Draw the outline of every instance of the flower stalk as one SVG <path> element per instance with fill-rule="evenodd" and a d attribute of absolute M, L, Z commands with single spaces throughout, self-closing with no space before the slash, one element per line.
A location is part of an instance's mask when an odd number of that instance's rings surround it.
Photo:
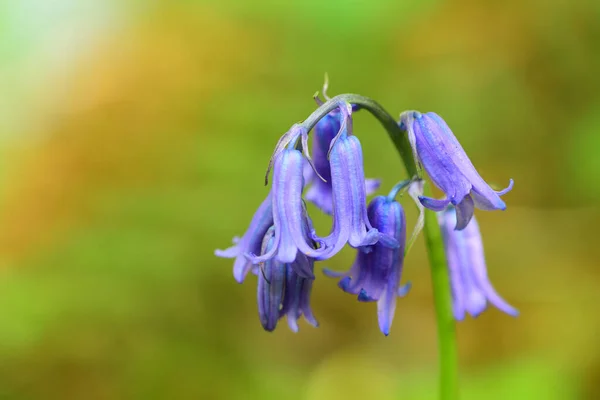
<path fill-rule="evenodd" d="M 459 395 L 458 384 L 458 368 L 455 323 L 452 311 L 452 304 L 451 289 L 441 233 L 435 212 L 425 208 L 425 221 L 424 232 L 431 273 L 438 336 L 440 375 L 439 385 L 440 400 L 457 400 Z M 334 97 L 323 104 L 308 117 L 302 124 L 307 131 L 311 130 L 320 119 L 339 106 L 340 102 L 355 104 L 368 111 L 382 124 L 397 150 L 409 177 L 421 177 L 406 130 L 402 130 L 395 119 L 378 103 L 371 99 L 357 94 L 343 94 Z M 431 195 L 429 187 L 425 185 L 424 193 L 427 197 Z"/>
<path fill-rule="evenodd" d="M 424 232 L 431 273 L 432 287 L 438 333 L 439 370 L 439 388 L 441 400 L 455 400 L 459 398 L 458 368 L 458 358 L 456 340 L 455 322 L 453 315 L 451 288 L 440 228 L 438 224 L 437 214 L 433 211 L 425 208 L 425 219 Z M 429 186 L 425 184 L 424 193 L 428 196 L 432 195 Z"/>

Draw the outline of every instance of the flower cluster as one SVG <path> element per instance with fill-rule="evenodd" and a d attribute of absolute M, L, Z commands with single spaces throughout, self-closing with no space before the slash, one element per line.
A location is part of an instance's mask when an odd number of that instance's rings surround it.
<path fill-rule="evenodd" d="M 347 245 L 356 249 L 356 260 L 348 271 L 342 273 L 325 270 L 326 275 L 339 278 L 338 287 L 363 302 L 376 302 L 380 330 L 388 336 L 396 307 L 396 298 L 407 293 L 409 285 L 400 285 L 406 245 L 406 221 L 403 208 L 396 198 L 397 194 L 408 187 L 412 197 L 418 199 L 420 208 L 425 207 L 438 212 L 451 279 L 455 318 L 462 319 L 466 311 L 474 316 L 482 312 L 488 301 L 513 316 L 517 312 L 497 295 L 487 278 L 477 223 L 473 218 L 474 207 L 489 210 L 507 208 L 500 197 L 512 188 L 512 179 L 508 188 L 499 192 L 494 191 L 479 175 L 445 122 L 434 113 L 421 114 L 414 111 L 403 113 L 398 126 L 407 133 L 417 162 L 427 172 L 434 184 L 446 194 L 446 199 L 438 200 L 422 196 L 422 180 L 417 177 L 397 185 L 388 196 L 377 196 L 367 206 L 367 196 L 379 188 L 380 181 L 365 179 L 361 143 L 353 133 L 352 113 L 357 109 L 345 101 L 338 101 L 314 126 L 312 152 L 308 147 L 308 126 L 296 123 L 279 141 L 270 160 L 267 176 L 272 168 L 273 174 L 270 191 L 256 212 L 243 236 L 235 239 L 232 247 L 214 252 L 218 257 L 235 258 L 233 271 L 235 280 L 242 283 L 250 270 L 258 279 L 257 299 L 260 322 L 265 330 L 273 331 L 281 317 L 286 316 L 290 329 L 298 331 L 298 320 L 302 315 L 312 325 L 317 326 L 310 304 L 315 262 L 330 259 Z M 332 216 L 332 226 L 328 236 L 318 236 L 305 205 L 305 198 L 325 213 Z M 416 225 L 422 226 L 422 218 Z"/>

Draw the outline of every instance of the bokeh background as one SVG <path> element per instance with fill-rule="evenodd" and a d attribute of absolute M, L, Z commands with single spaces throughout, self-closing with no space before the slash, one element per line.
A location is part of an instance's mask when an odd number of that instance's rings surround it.
<path fill-rule="evenodd" d="M 299 334 L 290 333 L 284 321 L 274 333 L 263 332 L 257 317 L 254 276 L 240 286 L 232 280 L 231 260 L 214 258 L 213 249 L 229 247 L 232 236 L 241 234 L 268 190 L 262 185 L 266 163 L 279 136 L 315 108 L 311 95 L 322 86 L 324 72 L 330 73 L 330 94 L 356 92 L 376 99 L 395 116 L 407 109 L 438 112 L 446 119 L 485 178 L 503 187 L 512 176 L 516 187 L 506 198 L 508 211 L 477 214 L 483 232 L 490 276 L 499 292 L 522 312 L 516 320 L 494 309 L 458 324 L 463 399 L 600 399 L 600 304 L 597 236 L 600 219 L 600 3 L 596 1 L 371 0 L 242 1 L 8 0 L 0 2 L 0 399 L 384 399 L 435 399 L 437 390 L 436 339 L 429 277 L 422 237 L 406 260 L 404 278 L 414 284 L 410 294 L 399 301 L 391 335 L 385 338 L 377 328 L 375 304 L 362 304 L 336 287 L 336 283 L 318 273 L 311 304 L 321 325 L 317 330 L 302 322 Z M 367 176 L 383 178 L 383 192 L 406 175 L 384 131 L 367 112 L 355 116 L 356 131 L 363 143 Z M 343 271 L 354 259 L 349 249 L 326 264 Z M 320 232 L 328 232 L 329 220 L 310 208 Z M 410 224 L 416 216 L 408 202 Z"/>

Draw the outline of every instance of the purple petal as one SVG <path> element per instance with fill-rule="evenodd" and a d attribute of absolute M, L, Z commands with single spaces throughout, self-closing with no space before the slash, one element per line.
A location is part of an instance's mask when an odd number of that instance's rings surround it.
<path fill-rule="evenodd" d="M 381 184 L 381 180 L 379 179 L 366 179 L 365 184 L 366 192 L 367 196 L 372 194 L 379 188 Z"/>
<path fill-rule="evenodd" d="M 512 316 L 516 316 L 520 313 L 502 298 L 495 290 L 488 280 L 482 241 L 477 222 L 475 218 L 464 232 L 465 240 L 469 246 L 469 251 L 468 256 L 474 282 L 485 296 L 489 302 L 502 311 Z"/>
<path fill-rule="evenodd" d="M 509 192 L 513 189 L 514 183 L 513 179 L 511 179 L 510 178 L 508 187 L 502 190 L 497 192 L 498 195 L 501 196 Z"/>
<path fill-rule="evenodd" d="M 312 149 L 313 157 L 313 161 L 315 168 L 311 175 L 311 186 L 306 195 L 306 199 L 314 204 L 325 213 L 331 215 L 333 212 L 333 195 L 332 190 L 330 161 L 327 156 L 331 146 L 341 129 L 342 122 L 342 118 L 346 118 L 347 113 L 341 113 L 339 109 L 335 109 L 326 116 L 321 119 L 314 128 L 314 137 Z M 366 193 L 371 194 L 380 186 L 380 180 L 370 179 L 365 182 Z M 326 183 L 319 179 L 315 179 L 317 173 L 324 177 Z"/>
<path fill-rule="evenodd" d="M 293 263 L 299 251 L 307 255 L 313 257 L 323 253 L 325 249 L 317 250 L 307 243 L 307 239 L 304 234 L 303 227 L 306 216 L 302 199 L 302 191 L 304 183 L 303 174 L 304 161 L 301 153 L 296 150 L 284 150 L 275 161 L 274 168 L 273 189 L 273 207 L 274 221 L 279 237 L 277 259 L 284 263 Z"/>
<path fill-rule="evenodd" d="M 455 206 L 462 203 L 464 198 L 471 193 L 474 206 L 486 210 L 504 210 L 506 206 L 499 196 L 508 192 L 512 187 L 512 183 L 504 191 L 496 192 L 484 181 L 475 168 L 462 147 L 444 120 L 438 115 L 432 112 L 421 114 L 417 112 L 406 112 L 401 115 L 401 125 L 405 126 L 411 139 L 411 144 L 416 150 L 419 160 L 436 186 L 442 190 Z M 462 223 L 468 220 L 468 213 L 463 210 L 464 217 Z M 435 203 L 430 205 L 435 208 Z"/>
<path fill-rule="evenodd" d="M 276 160 L 281 153 L 286 148 L 292 143 L 296 141 L 300 137 L 307 134 L 306 129 L 303 125 L 299 124 L 294 124 L 288 132 L 287 132 L 281 137 L 276 145 L 269 162 L 266 173 L 265 178 L 265 185 L 269 184 L 268 183 L 268 177 L 271 170 Z"/>
<path fill-rule="evenodd" d="M 288 268 L 287 273 L 285 293 L 283 305 L 279 316 L 287 315 L 288 325 L 293 332 L 298 332 L 298 325 L 297 321 L 300 315 L 300 310 L 299 310 L 301 290 L 303 280 L 296 274 L 292 268 Z"/>
<path fill-rule="evenodd" d="M 450 199 L 435 199 L 428 197 L 423 196 L 419 196 L 418 198 L 422 205 L 427 208 L 434 211 L 439 212 L 444 210 L 450 203 Z"/>
<path fill-rule="evenodd" d="M 453 310 L 456 320 L 462 320 L 466 311 L 474 317 L 485 311 L 488 301 L 501 310 L 510 315 L 516 316 L 518 312 L 496 293 L 487 276 L 486 267 L 482 241 L 477 222 L 474 217 L 464 230 L 459 231 L 452 229 L 457 222 L 457 216 L 452 208 L 439 215 L 440 225 L 444 241 L 446 256 L 448 264 L 453 297 Z"/>
<path fill-rule="evenodd" d="M 244 280 L 247 274 L 252 268 L 252 264 L 245 255 L 242 255 L 237 257 L 234 263 L 233 272 L 234 279 L 239 283 L 243 283 Z"/>
<path fill-rule="evenodd" d="M 348 272 L 344 272 L 334 271 L 327 268 L 323 268 L 322 271 L 325 276 L 332 278 L 337 278 L 344 277 L 348 275 Z"/>
<path fill-rule="evenodd" d="M 313 264 L 306 255 L 302 254 L 303 253 L 298 253 L 297 257 L 294 263 L 290 264 L 291 268 L 302 278 L 313 279 L 315 278 L 313 271 Z"/>
<path fill-rule="evenodd" d="M 474 186 L 471 193 L 479 208 L 485 210 L 505 210 L 506 208 L 505 202 L 501 199 L 499 195 L 486 184 L 485 186 Z"/>
<path fill-rule="evenodd" d="M 348 172 L 349 189 L 352 200 L 352 217 L 353 225 L 348 242 L 352 247 L 356 247 L 368 245 L 376 243 L 378 236 L 376 230 L 373 234 L 370 223 L 367 218 L 366 201 L 366 190 L 363 163 L 362 151 L 360 142 L 356 136 L 349 136 L 343 141 L 346 146 L 347 155 L 349 159 L 350 169 Z"/>
<path fill-rule="evenodd" d="M 285 284 L 286 272 L 285 264 L 279 262 L 275 259 L 271 259 L 262 264 L 263 272 L 258 274 L 257 301 L 260 321 L 264 329 L 268 331 L 273 331 L 276 327 L 279 316 L 279 311 L 283 298 Z M 274 240 L 273 229 L 270 229 L 265 236 L 262 247 L 264 252 L 268 251 L 274 244 Z"/>
<path fill-rule="evenodd" d="M 225 250 L 216 250 L 215 255 L 228 258 L 236 257 L 233 270 L 234 278 L 241 283 L 252 266 L 246 257 L 246 253 L 251 253 L 256 254 L 260 253 L 262 240 L 267 231 L 273 224 L 272 201 L 271 193 L 269 193 L 265 200 L 261 204 L 255 213 L 246 232 L 243 237 L 233 241 L 237 244 Z"/>
<path fill-rule="evenodd" d="M 350 194 L 346 177 L 346 173 L 349 169 L 347 159 L 344 155 L 339 142 L 332 149 L 330 156 L 331 174 L 331 178 L 334 208 L 333 213 L 333 225 L 331 233 L 325 239 L 328 249 L 327 255 L 322 258 L 318 257 L 317 259 L 327 259 L 338 253 L 346 244 L 350 235 L 352 219 L 352 199 Z"/>
<path fill-rule="evenodd" d="M 468 194 L 456 207 L 456 211 L 457 221 L 455 229 L 460 230 L 464 229 L 469 223 L 473 217 L 474 209 L 474 203 L 472 198 Z"/>
<path fill-rule="evenodd" d="M 464 173 L 469 167 L 470 163 L 464 151 L 452 133 L 445 124 L 441 125 L 436 121 L 434 113 L 426 113 L 414 119 L 413 128 L 417 150 L 421 163 L 434 183 L 453 201 L 460 202 L 464 196 L 468 194 L 471 188 L 471 183 Z"/>
<path fill-rule="evenodd" d="M 395 312 L 399 284 L 402 271 L 403 263 L 404 244 L 406 236 L 406 229 L 404 213 L 400 204 L 394 201 L 390 205 L 389 215 L 385 226 L 375 225 L 388 234 L 392 234 L 397 238 L 401 245 L 400 249 L 391 250 L 391 259 L 385 261 L 390 263 L 390 268 L 387 272 L 387 276 L 385 280 L 385 285 L 378 302 L 378 321 L 381 332 L 385 335 L 389 335 Z"/>
<path fill-rule="evenodd" d="M 455 210 L 448 210 L 438 215 L 442 236 L 444 244 L 453 300 L 453 315 L 456 320 L 463 320 L 465 316 L 465 311 L 464 288 L 460 272 L 461 264 L 454 236 L 457 232 L 454 230 L 456 223 Z"/>
<path fill-rule="evenodd" d="M 341 289 L 348 293 L 355 294 L 359 294 L 360 290 L 369 285 L 371 266 L 370 258 L 365 253 L 358 251 L 356 259 L 351 268 L 347 276 L 340 280 L 339 285 Z"/>
<path fill-rule="evenodd" d="M 397 296 L 401 297 L 405 297 L 410 292 L 411 286 L 412 288 L 411 282 L 407 282 L 407 283 L 399 287 L 397 291 Z"/>
<path fill-rule="evenodd" d="M 233 258 L 238 256 L 240 252 L 239 246 L 235 245 L 233 246 L 228 248 L 224 250 L 216 249 L 214 252 L 215 255 L 219 257 L 226 258 Z"/>
<path fill-rule="evenodd" d="M 313 280 L 309 280 L 305 279 L 303 282 L 300 298 L 300 308 L 307 322 L 315 327 L 319 326 L 318 322 L 314 316 L 312 310 L 310 306 L 310 296 L 312 289 Z"/>
<path fill-rule="evenodd" d="M 332 189 L 331 185 L 320 180 L 315 180 L 310 187 L 305 195 L 306 199 L 316 205 L 320 210 L 329 215 L 333 214 L 333 196 Z"/>
<path fill-rule="evenodd" d="M 341 126 L 339 134 L 331 141 L 329 154 L 333 200 L 333 226 L 330 234 L 325 239 L 327 251 L 314 257 L 319 260 L 330 258 L 338 252 L 348 243 L 353 247 L 369 246 L 376 243 L 379 238 L 378 232 L 370 226 L 366 213 L 366 188 L 363 167 L 362 152 L 359 139 L 351 135 L 352 122 L 347 105 L 341 104 L 340 109 L 345 117 Z"/>
<path fill-rule="evenodd" d="M 401 244 L 398 241 L 398 240 L 393 237 L 389 235 L 385 234 L 379 232 L 378 235 L 379 236 L 378 243 L 382 245 L 383 246 L 393 249 L 395 249 L 399 248 Z"/>
<path fill-rule="evenodd" d="M 380 236 L 390 238 L 397 245 L 393 247 L 386 247 L 382 241 L 367 247 L 370 251 L 363 251 L 364 247 L 358 249 L 356 259 L 350 270 L 345 273 L 341 273 L 325 270 L 325 275 L 333 277 L 341 277 L 338 286 L 346 292 L 357 295 L 358 300 L 362 302 L 378 301 L 378 318 L 381 331 L 385 334 L 389 334 L 396 306 L 396 298 L 400 292 L 406 293 L 409 287 L 399 288 L 400 278 L 402 269 L 406 230 L 404 213 L 399 203 L 382 196 L 378 196 L 371 201 L 367 210 L 367 215 L 373 230 L 381 231 Z"/>

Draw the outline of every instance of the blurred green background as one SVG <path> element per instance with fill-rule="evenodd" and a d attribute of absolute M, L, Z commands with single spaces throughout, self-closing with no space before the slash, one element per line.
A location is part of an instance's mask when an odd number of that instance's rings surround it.
<path fill-rule="evenodd" d="M 262 184 L 266 164 L 278 137 L 315 108 L 311 95 L 321 87 L 324 71 L 331 77 L 330 94 L 354 92 L 375 98 L 395 116 L 407 109 L 438 112 L 446 119 L 485 179 L 503 186 L 513 177 L 516 187 L 507 197 L 507 212 L 477 212 L 484 236 L 490 277 L 501 294 L 522 312 L 515 320 L 494 309 L 458 324 L 463 399 L 600 399 L 599 246 L 595 245 L 600 221 L 600 2 L 594 1 L 373 0 L 239 1 L 5 0 L 0 7 L 0 399 L 436 399 L 437 387 L 436 339 L 428 269 L 421 237 L 405 263 L 404 279 L 413 281 L 412 293 L 399 301 L 391 335 L 385 338 L 377 328 L 375 304 L 361 304 L 338 289 L 335 282 L 318 273 L 311 304 L 321 325 L 317 330 L 302 322 L 299 334 L 290 333 L 284 321 L 273 334 L 262 331 L 256 312 L 254 276 L 238 286 L 231 275 L 232 260 L 214 258 L 213 249 L 228 247 L 233 236 L 244 232 L 253 212 L 268 191 Z M 383 192 L 406 175 L 384 131 L 367 112 L 355 116 L 355 129 L 363 144 L 368 177 L 383 177 Z M 353 251 L 346 250 L 326 265 L 342 271 L 352 263 Z M 311 208 L 320 233 L 327 233 L 330 221 Z M 416 216 L 408 204 L 410 225 Z"/>

